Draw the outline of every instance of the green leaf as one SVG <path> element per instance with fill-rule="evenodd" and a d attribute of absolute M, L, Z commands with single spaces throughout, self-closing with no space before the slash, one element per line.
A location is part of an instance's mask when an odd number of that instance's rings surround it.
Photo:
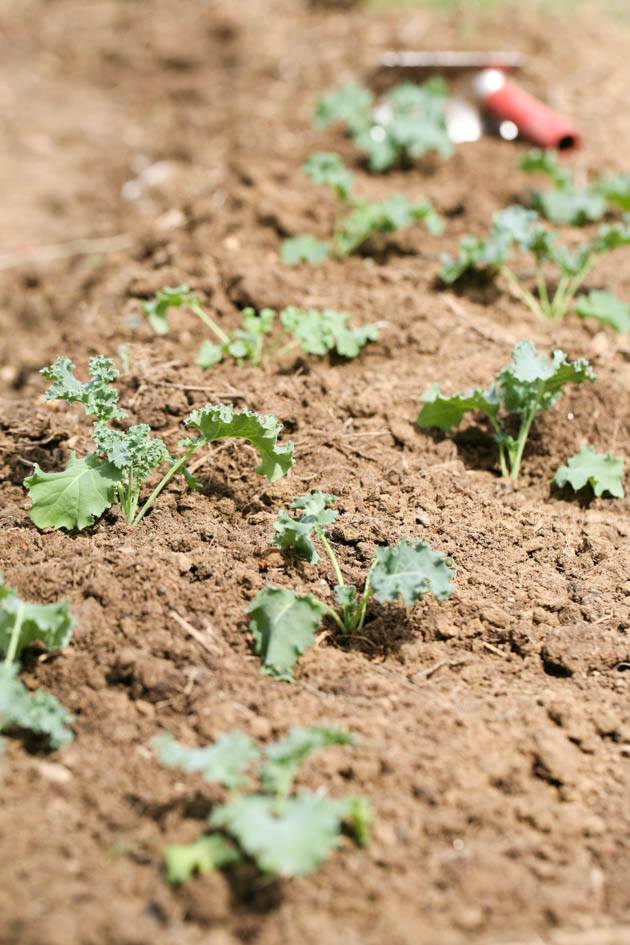
<path fill-rule="evenodd" d="M 324 605 L 310 595 L 299 596 L 288 590 L 269 585 L 258 593 L 248 609 L 248 614 L 251 618 L 249 626 L 254 638 L 256 654 L 262 657 L 262 672 L 282 680 L 293 681 L 292 670 L 297 660 L 315 641 L 315 632 L 319 627 L 325 609 Z"/>
<path fill-rule="evenodd" d="M 111 359 L 100 356 L 89 358 L 90 380 L 86 383 L 80 382 L 74 375 L 74 363 L 64 356 L 58 356 L 50 366 L 41 369 L 40 373 L 53 382 L 44 395 L 46 401 L 61 400 L 71 403 L 79 403 L 83 405 L 86 413 L 104 421 L 116 418 L 124 418 L 127 413 L 117 406 L 118 393 L 110 384 L 120 375 Z"/>
<path fill-rule="evenodd" d="M 26 730 L 46 736 L 51 748 L 60 748 L 74 739 L 73 734 L 68 727 L 73 720 L 72 715 L 50 694 L 44 691 L 29 692 L 17 678 L 18 666 L 14 664 L 1 663 L 0 668 L 0 730 L 5 731 L 14 728 Z"/>
<path fill-rule="evenodd" d="M 459 425 L 464 415 L 469 411 L 480 412 L 495 422 L 498 415 L 500 405 L 500 401 L 495 386 L 486 389 L 479 388 L 460 394 L 455 394 L 449 397 L 441 396 L 439 385 L 433 385 L 422 396 L 423 405 L 417 420 L 418 425 L 423 429 L 436 428 L 446 432 Z"/>
<path fill-rule="evenodd" d="M 505 408 L 510 413 L 524 414 L 534 409 L 536 413 L 546 410 L 556 402 L 566 384 L 571 382 L 579 384 L 587 380 L 591 382 L 595 382 L 596 376 L 587 360 L 582 358 L 569 362 L 564 352 L 555 349 L 550 360 L 545 354 L 538 354 L 534 344 L 528 340 L 515 345 L 512 355 L 512 363 L 498 374 L 498 384 L 499 392 Z"/>
<path fill-rule="evenodd" d="M 156 293 L 153 299 L 142 303 L 144 313 L 147 317 L 152 328 L 158 335 L 166 335 L 169 329 L 167 316 L 170 308 L 178 308 L 187 305 L 200 305 L 200 299 L 191 292 L 188 285 L 183 284 L 177 287 L 165 287 Z"/>
<path fill-rule="evenodd" d="M 50 604 L 34 604 L 25 602 L 18 597 L 14 590 L 5 585 L 0 574 L 0 653 L 6 655 L 13 630 L 19 620 L 20 629 L 15 654 L 19 655 L 24 648 L 37 641 L 44 643 L 50 651 L 63 649 L 70 641 L 74 624 L 74 620 L 69 610 L 69 605 L 66 601 Z"/>
<path fill-rule="evenodd" d="M 284 738 L 268 746 L 264 753 L 266 759 L 261 768 L 261 778 L 265 792 L 285 797 L 289 794 L 299 767 L 311 754 L 325 747 L 336 745 L 350 745 L 355 742 L 350 734 L 340 729 L 320 726 L 292 728 Z"/>
<path fill-rule="evenodd" d="M 207 369 L 221 362 L 225 352 L 225 347 L 222 345 L 214 344 L 207 340 L 204 340 L 199 349 L 195 363 L 203 369 Z"/>
<path fill-rule="evenodd" d="M 601 220 L 606 213 L 607 209 L 606 201 L 602 196 L 590 189 L 577 190 L 572 188 L 561 190 L 553 190 L 532 194 L 532 201 L 535 209 L 540 211 L 546 219 L 558 225 L 569 225 L 582 226 L 589 223 Z"/>
<path fill-rule="evenodd" d="M 347 610 L 356 608 L 357 602 L 357 591 L 356 586 L 346 584 L 342 585 L 334 585 L 334 595 L 337 603 L 344 611 Z"/>
<path fill-rule="evenodd" d="M 401 149 L 383 125 L 377 124 L 363 129 L 353 135 L 353 144 L 367 156 L 369 169 L 376 173 L 381 173 L 399 162 L 401 158 Z"/>
<path fill-rule="evenodd" d="M 375 203 L 355 202 L 355 207 L 339 224 L 335 232 L 335 249 L 339 255 L 344 256 L 351 254 L 361 247 L 369 238 L 377 233 L 386 233 L 407 228 L 417 221 L 423 220 L 428 231 L 434 235 L 439 235 L 443 228 L 443 222 L 428 200 L 411 202 L 401 195 L 393 195 L 385 200 Z"/>
<path fill-rule="evenodd" d="M 273 544 L 284 551 L 288 550 L 312 564 L 316 564 L 319 560 L 319 555 L 310 537 L 315 529 L 324 528 L 335 521 L 338 513 L 326 507 L 336 501 L 336 497 L 319 491 L 315 491 L 295 499 L 290 508 L 302 510 L 302 515 L 298 518 L 291 517 L 286 510 L 280 510 L 273 524 Z"/>
<path fill-rule="evenodd" d="M 594 189 L 605 198 L 607 202 L 625 211 L 630 211 L 630 175 L 622 175 L 614 175 L 601 179 L 594 185 Z"/>
<path fill-rule="evenodd" d="M 367 325 L 354 329 L 348 328 L 347 324 L 351 316 L 347 313 L 330 310 L 322 310 L 312 309 L 302 310 L 295 307 L 287 307 L 280 313 L 281 325 L 298 341 L 304 353 L 322 356 L 334 349 L 343 357 L 352 358 L 356 357 L 367 342 L 378 338 L 378 328 L 373 325 Z"/>
<path fill-rule="evenodd" d="M 538 222 L 538 214 L 519 205 L 512 205 L 494 214 L 491 227 L 490 240 L 503 245 L 515 244 L 522 249 L 529 249 L 532 236 L 536 229 Z"/>
<path fill-rule="evenodd" d="M 370 803 L 365 797 L 359 796 L 350 796 L 343 799 L 344 809 L 344 818 L 348 823 L 357 841 L 361 846 L 365 846 L 369 843 L 370 835 L 370 831 L 373 821 L 373 812 Z"/>
<path fill-rule="evenodd" d="M 576 301 L 575 310 L 580 318 L 592 318 L 620 333 L 630 332 L 630 306 L 616 297 L 610 292 L 599 290 L 591 290 L 588 294 L 579 296 Z"/>
<path fill-rule="evenodd" d="M 317 152 L 310 155 L 302 167 L 303 171 L 317 184 L 329 186 L 333 189 L 339 198 L 343 200 L 348 200 L 352 186 L 353 175 L 345 166 L 340 156 L 334 152 Z"/>
<path fill-rule="evenodd" d="M 560 467 L 556 472 L 552 480 L 561 488 L 568 484 L 576 492 L 587 486 L 591 486 L 595 496 L 600 498 L 605 491 L 615 498 L 623 498 L 624 494 L 623 483 L 623 477 L 624 465 L 623 458 L 607 454 L 598 453 L 588 446 L 583 446 L 579 453 L 569 459 L 566 465 Z"/>
<path fill-rule="evenodd" d="M 280 249 L 280 260 L 287 265 L 296 265 L 302 262 L 306 262 L 316 265 L 321 263 L 329 255 L 329 245 L 308 234 L 304 234 L 286 239 L 282 242 Z"/>
<path fill-rule="evenodd" d="M 241 856 L 234 844 L 219 834 L 208 836 L 202 836 L 192 843 L 183 845 L 175 844 L 166 846 L 163 852 L 167 882 L 173 884 L 180 884 L 186 882 L 196 874 L 205 874 L 215 869 L 224 867 L 240 860 Z"/>
<path fill-rule="evenodd" d="M 350 83 L 336 91 L 325 95 L 318 102 L 314 118 L 315 127 L 323 129 L 333 122 L 341 121 L 347 124 L 350 131 L 354 133 L 367 126 L 371 123 L 374 98 L 369 89 L 356 83 Z"/>
<path fill-rule="evenodd" d="M 432 551 L 426 543 L 419 541 L 414 543 L 404 539 L 394 546 L 377 548 L 376 563 L 370 578 L 370 586 L 378 602 L 395 601 L 401 598 L 405 606 L 409 607 L 430 592 L 439 600 L 444 600 L 451 596 L 453 589 L 451 580 L 455 575 L 454 569 L 450 567 L 444 554 Z"/>
<path fill-rule="evenodd" d="M 152 436 L 150 427 L 145 424 L 132 425 L 127 431 L 114 430 L 105 423 L 99 422 L 94 425 L 93 436 L 99 455 L 106 457 L 113 466 L 120 470 L 132 470 L 136 487 L 140 486 L 153 470 L 163 463 L 172 460 L 162 439 Z"/>
<path fill-rule="evenodd" d="M 46 473 L 36 464 L 31 475 L 23 481 L 33 505 L 28 513 L 35 525 L 41 529 L 48 528 L 83 529 L 91 525 L 113 503 L 117 485 L 121 480 L 121 472 L 110 462 L 101 460 L 93 453 L 79 460 L 71 451 L 66 469 L 60 472 Z"/>
<path fill-rule="evenodd" d="M 277 439 L 284 426 L 272 415 L 264 415 L 245 409 L 236 412 L 230 405 L 219 405 L 207 404 L 189 415 L 184 422 L 185 426 L 198 431 L 203 441 L 207 443 L 226 438 L 241 438 L 250 442 L 258 452 L 261 462 L 255 471 L 273 481 L 277 481 L 285 475 L 294 463 L 292 443 L 278 445 Z"/>
<path fill-rule="evenodd" d="M 506 239 L 499 235 L 492 239 L 485 240 L 472 236 L 465 236 L 460 240 L 458 256 L 454 257 L 447 253 L 441 255 L 441 269 L 439 273 L 440 280 L 447 285 L 454 284 L 467 272 L 479 268 L 487 268 L 496 269 L 506 261 L 509 243 Z"/>
<path fill-rule="evenodd" d="M 597 235 L 590 244 L 590 250 L 595 253 L 602 254 L 612 251 L 616 249 L 630 244 L 630 220 L 626 217 L 623 222 L 602 226 Z"/>
<path fill-rule="evenodd" d="M 453 152 L 453 146 L 447 131 L 445 107 L 446 103 L 446 86 L 438 76 L 421 86 L 415 83 L 407 82 L 397 85 L 385 98 L 391 110 L 391 118 L 384 122 L 385 128 L 398 147 L 417 159 L 432 151 L 436 152 L 443 158 L 449 158 Z"/>
<path fill-rule="evenodd" d="M 569 188 L 573 183 L 573 174 L 571 170 L 561 164 L 555 150 L 551 149 L 544 150 L 538 149 L 532 149 L 520 159 L 520 168 L 527 172 L 535 172 L 544 174 L 551 179 L 557 189 Z"/>
<path fill-rule="evenodd" d="M 180 769 L 190 773 L 200 773 L 207 781 L 219 783 L 230 789 L 243 787 L 248 783 L 244 773 L 253 761 L 259 757 L 260 752 L 255 742 L 243 733 L 237 731 L 232 733 L 223 735 L 212 745 L 204 748 L 192 748 L 175 741 L 170 735 L 158 736 L 152 741 L 159 760 L 168 767 Z"/>
<path fill-rule="evenodd" d="M 213 811 L 210 821 L 213 826 L 224 829 L 236 838 L 242 849 L 253 858 L 261 870 L 283 877 L 304 875 L 313 871 L 339 846 L 345 803 L 317 794 L 305 794 L 284 800 L 280 806 L 277 799 L 259 795 L 237 797 Z"/>

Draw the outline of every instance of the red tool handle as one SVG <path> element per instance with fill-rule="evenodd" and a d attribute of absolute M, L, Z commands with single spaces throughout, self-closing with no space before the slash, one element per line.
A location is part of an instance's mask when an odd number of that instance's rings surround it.
<path fill-rule="evenodd" d="M 580 143 L 580 135 L 575 126 L 566 119 L 552 111 L 549 107 L 522 89 L 498 70 L 485 70 L 478 78 L 476 85 L 478 93 L 486 109 L 497 119 L 511 121 L 517 126 L 520 136 L 541 147 L 568 150 L 578 147 Z"/>

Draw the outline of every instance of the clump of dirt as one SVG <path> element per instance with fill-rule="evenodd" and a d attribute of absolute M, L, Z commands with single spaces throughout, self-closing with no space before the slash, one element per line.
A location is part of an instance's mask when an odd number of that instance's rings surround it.
<path fill-rule="evenodd" d="M 520 304 L 495 288 L 458 296 L 435 288 L 439 254 L 466 232 L 483 232 L 491 213 L 528 190 L 512 145 L 489 139 L 463 148 L 445 164 L 370 178 L 338 131 L 313 132 L 309 114 L 321 91 L 369 74 L 385 48 L 518 46 L 531 57 L 522 81 L 580 122 L 587 144 L 575 162 L 583 171 L 623 171 L 629 33 L 598 15 L 555 20 L 515 9 L 465 21 L 426 10 L 385 14 L 284 0 L 86 4 L 27 0 L 0 13 L 6 194 L 0 315 L 0 563 L 8 583 L 38 602 L 68 597 L 79 622 L 72 646 L 61 655 L 28 658 L 24 681 L 50 689 L 75 715 L 76 742 L 55 755 L 30 754 L 19 740 L 7 741 L 0 815 L 0 942 L 24 945 L 217 945 L 293 943 L 435 945 L 624 941 L 630 921 L 629 836 L 630 502 L 598 499 L 584 505 L 549 486 L 553 471 L 584 443 L 630 455 L 630 351 L 626 340 L 570 319 L 560 325 L 537 322 Z M 295 724 L 325 721 L 349 728 L 359 746 L 324 756 L 306 770 L 303 784 L 369 796 L 376 814 L 373 842 L 363 851 L 349 841 L 313 876 L 283 884 L 237 883 L 218 873 L 170 890 L 161 877 L 161 847 L 197 836 L 217 795 L 210 786 L 160 767 L 150 741 L 163 730 L 200 745 L 235 727 L 266 740 Z M 276 414 L 295 443 L 297 464 L 290 476 L 273 485 L 253 474 L 250 450 L 232 442 L 208 451 L 199 494 L 174 483 L 139 527 L 130 531 L 116 508 L 80 535 L 38 533 L 28 518 L 22 481 L 34 462 L 49 470 L 88 445 L 89 425 L 78 412 L 42 403 L 40 367 L 65 352 L 83 369 L 90 354 L 115 354 L 124 344 L 129 364 L 121 378 L 123 407 L 176 445 L 184 415 L 206 401 L 223 401 Z M 271 525 L 278 508 L 312 487 L 335 493 L 341 513 L 333 536 L 345 574 L 359 581 L 377 545 L 415 536 L 452 556 L 457 566 L 456 595 L 446 604 L 428 599 L 407 615 L 394 606 L 373 611 L 363 638 L 344 648 L 327 638 L 303 656 L 293 686 L 261 676 L 247 629 L 246 606 L 267 581 L 325 595 L 334 582 L 326 567 L 292 566 L 270 546 Z M 359 320 L 384 322 L 380 338 L 350 364 L 303 357 L 271 373 L 226 363 L 204 373 L 193 363 L 204 329 L 190 314 L 173 312 L 169 336 L 153 336 L 139 303 L 161 287 L 188 281 L 221 325 L 235 327 L 240 306 L 312 305 L 348 310 Z M 471 421 L 454 437 L 431 437 L 414 426 L 421 392 L 437 380 L 454 390 L 488 382 L 522 338 L 592 360 L 598 384 L 574 388 L 538 423 L 527 449 L 518 490 L 504 487 L 488 432 Z M 398 236 L 382 255 L 287 269 L 277 259 L 280 237 L 306 231 L 325 237 L 331 225 L 333 206 L 298 170 L 311 150 L 337 148 L 355 166 L 361 194 L 426 194 L 450 219 L 439 241 L 414 228 Z M 33 246 L 94 237 L 124 236 L 126 247 L 22 265 L 5 254 L 33 254 Z M 623 251 L 602 264 L 592 285 L 627 294 L 629 265 Z"/>

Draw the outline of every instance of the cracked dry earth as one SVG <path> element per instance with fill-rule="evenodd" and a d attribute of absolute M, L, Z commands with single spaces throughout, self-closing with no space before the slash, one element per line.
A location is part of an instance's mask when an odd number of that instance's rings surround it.
<path fill-rule="evenodd" d="M 605 499 L 583 502 L 548 487 L 553 471 L 585 442 L 630 457 L 630 350 L 627 339 L 570 318 L 560 325 L 540 323 L 506 293 L 482 286 L 471 297 L 436 289 L 437 256 L 467 231 L 482 232 L 490 213 L 527 191 L 528 181 L 515 168 L 518 147 L 492 140 L 459 149 L 452 161 L 369 178 L 339 132 L 314 133 L 308 118 L 321 90 L 367 74 L 387 47 L 514 47 L 528 53 L 527 86 L 580 121 L 586 146 L 574 160 L 580 173 L 626 171 L 628 29 L 591 10 L 568 19 L 507 8 L 482 16 L 320 9 L 293 0 L 97 2 L 22 0 L 0 8 L 0 98 L 4 128 L 0 306 L 0 565 L 9 584 L 34 601 L 69 599 L 79 622 L 70 649 L 53 658 L 35 650 L 24 662 L 24 679 L 52 691 L 75 715 L 76 741 L 58 753 L 43 756 L 18 739 L 7 740 L 0 810 L 0 942 L 4 945 L 522 945 L 623 945 L 630 942 L 630 502 Z M 301 784 L 369 796 L 376 814 L 372 844 L 362 851 L 349 840 L 315 875 L 281 884 L 214 874 L 171 890 L 160 875 L 163 844 L 195 838 L 217 794 L 211 786 L 160 767 L 148 746 L 161 730 L 200 746 L 233 727 L 265 740 L 296 724 L 324 721 L 347 727 L 357 738 L 357 748 L 330 751 L 305 767 Z M 114 355 L 124 343 L 131 367 L 122 379 L 122 405 L 175 446 L 183 416 L 209 399 L 277 414 L 297 448 L 292 475 L 273 485 L 252 475 L 250 451 L 231 442 L 209 452 L 198 495 L 174 483 L 139 527 L 130 531 L 116 509 L 81 534 L 38 533 L 28 518 L 22 481 L 34 461 L 51 470 L 88 443 L 89 425 L 75 410 L 44 405 L 39 367 L 65 352 L 83 369 L 90 354 Z M 261 676 L 247 629 L 246 606 L 266 581 L 325 595 L 334 581 L 327 568 L 290 564 L 269 546 L 276 509 L 311 487 L 337 494 L 340 517 L 331 534 L 347 577 L 360 581 L 376 545 L 411 535 L 452 556 L 457 568 L 456 593 L 447 604 L 429 598 L 406 616 L 398 607 L 373 607 L 362 637 L 344 648 L 326 636 L 301 659 L 293 686 Z M 222 326 L 235 327 L 241 306 L 315 305 L 348 310 L 359 320 L 385 322 L 380 338 L 350 364 L 305 357 L 270 373 L 226 363 L 205 373 L 193 365 L 203 326 L 179 312 L 168 337 L 156 338 L 141 317 L 140 301 L 161 287 L 189 281 Z M 598 383 L 573 389 L 538 423 L 526 453 L 519 489 L 503 487 L 487 430 L 468 422 L 455 437 L 430 437 L 413 426 L 421 391 L 437 380 L 457 389 L 488 382 L 522 338 L 592 360 Z M 280 237 L 306 231 L 325 237 L 333 208 L 298 170 L 309 152 L 328 147 L 344 152 L 367 196 L 427 194 L 449 219 L 443 238 L 433 240 L 417 227 L 374 249 L 374 256 L 288 269 L 277 260 Z M 35 249 L 69 240 L 123 235 L 110 252 L 36 261 Z M 624 250 L 602 264 L 589 284 L 629 296 L 630 256 Z M 165 161 L 161 179 L 144 187 L 141 167 Z"/>

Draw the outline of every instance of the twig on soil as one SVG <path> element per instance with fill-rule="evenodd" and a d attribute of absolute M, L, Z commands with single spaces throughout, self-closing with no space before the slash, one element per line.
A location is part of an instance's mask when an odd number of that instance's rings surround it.
<path fill-rule="evenodd" d="M 76 239 L 66 242 L 22 249 L 12 253 L 0 255 L 0 271 L 36 262 L 46 262 L 78 255 L 105 254 L 119 252 L 131 248 L 132 240 L 128 234 L 121 234 L 113 237 Z"/>
<path fill-rule="evenodd" d="M 480 641 L 482 647 L 504 659 L 508 659 L 508 655 L 497 647 L 485 641 Z"/>
<path fill-rule="evenodd" d="M 414 674 L 414 681 L 419 679 L 428 680 L 441 669 L 445 667 L 455 667 L 467 664 L 470 660 L 465 657 L 454 659 L 443 659 L 434 664 L 426 669 Z"/>
<path fill-rule="evenodd" d="M 171 610 L 170 615 L 180 626 L 186 632 L 198 642 L 206 651 L 212 655 L 216 655 L 220 648 L 217 644 L 213 643 L 190 623 L 179 615 L 175 610 Z"/>

